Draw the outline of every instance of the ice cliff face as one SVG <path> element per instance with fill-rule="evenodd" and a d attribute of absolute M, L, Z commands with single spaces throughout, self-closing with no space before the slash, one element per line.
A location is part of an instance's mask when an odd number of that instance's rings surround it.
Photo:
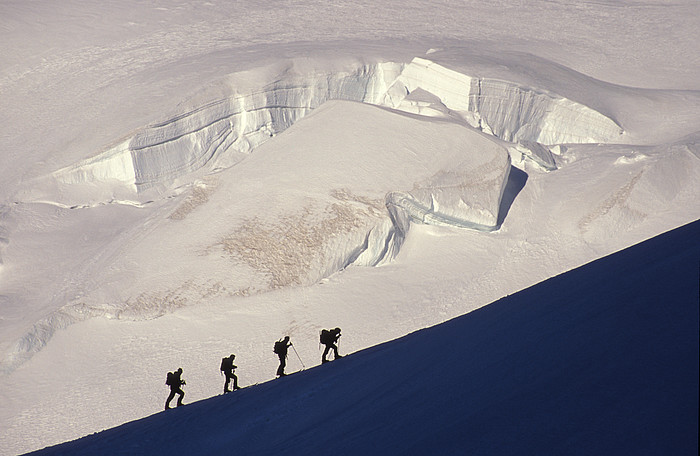
<path fill-rule="evenodd" d="M 414 183 L 413 189 L 408 192 L 392 192 L 387 195 L 387 206 L 391 208 L 392 217 L 397 220 L 404 218 L 424 224 L 453 226 L 484 231 L 493 231 L 499 227 L 499 211 L 504 190 L 508 181 L 511 165 L 510 158 L 502 146 L 479 134 L 473 133 L 468 141 L 468 151 L 463 160 L 448 168 L 442 169 L 425 179 Z M 404 221 L 397 224 L 408 227 L 408 223 Z"/>
<path fill-rule="evenodd" d="M 410 100 L 410 95 L 419 89 L 434 95 L 446 108 L 465 120 L 472 126 L 509 142 L 532 141 L 547 145 L 563 143 L 604 143 L 612 141 L 623 132 L 614 121 L 583 105 L 540 89 L 521 86 L 507 81 L 471 76 L 451 70 L 429 60 L 416 57 L 400 74 L 387 91 L 382 103 L 398 109 L 411 110 L 412 106 L 421 105 Z"/>
<path fill-rule="evenodd" d="M 611 142 L 621 134 L 621 128 L 612 120 L 585 106 L 542 90 L 524 87 L 509 82 L 465 75 L 422 58 L 416 58 L 409 64 L 390 62 L 325 65 L 323 70 L 293 63 L 260 71 L 258 85 L 250 84 L 250 74 L 233 74 L 222 86 L 222 94 L 145 128 L 101 155 L 57 172 L 54 176 L 63 184 L 115 181 L 136 190 L 167 182 L 203 168 L 230 167 L 266 140 L 282 131 L 328 100 L 337 99 L 363 102 L 434 117 L 445 117 L 467 122 L 471 126 L 510 142 L 533 142 L 542 144 Z"/>
<path fill-rule="evenodd" d="M 285 66 L 260 69 L 254 79 L 260 79 L 259 85 L 251 85 L 249 72 L 231 75 L 228 80 L 221 83 L 221 91 L 228 93 L 147 127 L 112 149 L 97 157 L 56 172 L 58 181 L 70 184 L 109 180 L 119 181 L 135 190 L 166 182 L 205 167 L 228 167 L 238 162 L 255 148 L 273 136 L 283 131 L 317 107 L 331 99 L 349 100 L 377 104 L 385 92 L 388 85 L 400 71 L 402 64 L 380 63 L 321 71 L 312 69 L 307 72 L 299 69 L 292 62 Z"/>

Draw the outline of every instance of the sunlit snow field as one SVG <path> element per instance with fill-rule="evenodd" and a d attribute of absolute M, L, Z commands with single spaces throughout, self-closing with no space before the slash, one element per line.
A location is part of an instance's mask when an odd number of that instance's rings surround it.
<path fill-rule="evenodd" d="M 13 455 L 65 441 L 161 411 L 166 396 L 165 373 L 182 366 L 186 373 L 188 402 L 220 394 L 219 358 L 234 352 L 243 385 L 272 380 L 277 365 L 271 343 L 289 334 L 306 368 L 320 363 L 318 333 L 322 327 L 343 327 L 342 352 L 353 352 L 459 316 L 556 275 L 700 218 L 700 43 L 700 6 L 696 1 L 500 2 L 250 2 L 22 2 L 0 1 L 0 271 L 0 452 Z M 303 367 L 292 357 L 290 370 Z"/>

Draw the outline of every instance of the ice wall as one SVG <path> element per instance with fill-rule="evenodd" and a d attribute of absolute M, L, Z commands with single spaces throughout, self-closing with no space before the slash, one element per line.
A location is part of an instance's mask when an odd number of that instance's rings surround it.
<path fill-rule="evenodd" d="M 390 63 L 379 63 L 358 67 L 348 71 L 299 73 L 293 69 L 285 69 L 282 74 L 274 75 L 274 81 L 261 87 L 239 92 L 236 88 L 230 97 L 218 100 L 150 127 L 134 136 L 129 145 L 134 165 L 135 185 L 140 186 L 161 182 L 200 168 L 214 157 L 223 154 L 234 156 L 238 153 L 246 154 L 269 138 L 285 130 L 299 119 L 328 100 L 335 99 L 351 100 L 376 104 L 386 88 L 385 74 L 391 77 L 400 71 L 400 64 Z"/>
<path fill-rule="evenodd" d="M 167 182 L 203 168 L 226 168 L 236 163 L 261 143 L 280 132 L 328 100 L 339 99 L 369 103 L 428 116 L 458 118 L 483 131 L 513 143 L 538 143 L 542 144 L 611 142 L 623 132 L 614 121 L 583 105 L 540 89 L 529 88 L 505 81 L 471 76 L 454 71 L 422 58 L 416 58 L 408 64 L 395 62 L 329 64 L 325 61 L 297 66 L 294 61 L 282 67 L 231 75 L 221 95 L 138 131 L 126 141 L 98 156 L 55 173 L 59 182 L 71 185 L 92 182 L 117 181 L 136 191 Z M 525 154 L 532 158 L 541 158 L 541 154 Z"/>
<path fill-rule="evenodd" d="M 437 96 L 446 107 L 463 118 L 472 126 L 509 142 L 532 141 L 548 145 L 563 143 L 604 143 L 612 141 L 622 133 L 622 129 L 611 119 L 583 105 L 540 89 L 525 87 L 511 82 L 488 78 L 470 76 L 451 70 L 429 60 L 415 57 L 405 68 L 390 88 L 382 101 L 385 105 L 401 109 L 407 97 L 418 88 Z"/>
<path fill-rule="evenodd" d="M 492 231 L 498 229 L 499 209 L 510 171 L 510 158 L 501 146 L 475 132 L 470 139 L 471 153 L 468 159 L 450 169 L 444 169 L 422 182 L 418 182 L 410 192 L 392 192 L 387 195 L 386 203 L 388 207 L 393 206 L 397 209 L 390 209 L 393 218 L 400 220 L 408 219 L 426 224 L 454 226 L 485 231 Z M 403 221 L 399 226 L 406 225 Z"/>

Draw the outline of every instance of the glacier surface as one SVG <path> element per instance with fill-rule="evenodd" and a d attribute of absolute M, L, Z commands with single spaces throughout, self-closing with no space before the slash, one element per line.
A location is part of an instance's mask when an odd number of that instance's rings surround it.
<path fill-rule="evenodd" d="M 97 258 L 110 266 L 93 278 L 88 267 L 80 267 L 81 290 L 67 295 L 57 294 L 46 307 L 55 309 L 39 319 L 15 345 L 9 357 L 11 366 L 43 346 L 55 329 L 91 316 L 104 315 L 116 318 L 153 318 L 213 295 L 243 296 L 282 287 L 314 283 L 352 264 L 377 266 L 396 256 L 412 223 L 443 225 L 486 231 L 498 230 L 503 220 L 503 193 L 509 182 L 511 157 L 515 166 L 523 166 L 523 159 L 539 170 L 557 170 L 554 152 L 565 143 L 600 143 L 620 141 L 624 131 L 615 121 L 584 105 L 543 89 L 501 79 L 470 75 L 419 56 L 409 61 L 308 57 L 295 58 L 227 75 L 191 94 L 160 120 L 124 136 L 104 152 L 34 180 L 19 196 L 26 202 L 47 203 L 66 210 L 116 205 L 153 208 L 142 222 L 154 227 L 144 239 L 132 240 L 129 248 L 106 247 L 107 251 L 125 250 L 116 258 L 103 253 Z M 272 138 L 284 145 L 283 132 L 333 99 L 375 106 L 376 125 L 392 124 L 390 111 L 402 113 L 403 124 L 373 132 L 360 131 L 346 140 L 353 148 L 331 145 L 333 160 L 350 160 L 337 182 L 328 182 L 317 197 L 309 197 L 307 189 L 273 191 L 277 182 L 269 182 L 263 192 L 261 185 L 268 177 L 251 174 L 252 165 L 242 166 Z M 339 125 L 322 134 L 340 138 L 352 115 L 367 116 L 358 106 L 333 104 L 323 116 Z M 198 221 L 199 229 L 187 224 L 223 191 L 236 196 L 235 204 L 218 202 L 216 214 Z M 348 183 L 371 168 L 374 179 L 362 187 L 375 189 L 370 198 Z M 187 238 L 187 229 L 198 231 L 207 242 L 192 245 L 171 239 Z M 397 136 L 414 158 L 389 153 Z M 154 247 L 179 261 L 164 264 L 149 254 Z M 357 155 L 360 150 L 392 158 L 380 164 Z M 411 122 L 427 126 L 422 136 L 404 133 Z M 400 170 L 407 179 L 390 185 L 387 170 Z M 423 155 L 422 174 L 405 174 Z M 216 223 L 210 222 L 235 209 L 235 214 Z M 287 153 L 284 146 L 270 146 L 281 156 Z M 193 280 L 185 263 L 200 271 Z M 324 148 L 313 134 L 307 134 L 316 147 Z M 221 183 L 233 178 L 241 188 Z M 282 180 L 295 187 L 295 175 Z M 358 163 L 365 163 L 359 171 L 350 172 Z M 436 160 L 441 153 L 450 160 Z"/>
<path fill-rule="evenodd" d="M 335 100 L 326 103 L 233 168 L 206 177 L 174 206 L 169 207 L 168 217 L 153 224 L 151 232 L 117 260 L 98 282 L 102 284 L 97 292 L 84 294 L 70 305 L 94 314 L 101 309 L 114 318 L 154 317 L 187 303 L 196 303 L 214 295 L 244 296 L 286 287 L 313 284 L 351 265 L 378 266 L 396 256 L 412 220 L 494 230 L 511 165 L 507 149 L 485 134 L 456 123 L 431 120 L 360 103 Z M 187 238 L 192 229 L 198 233 L 196 238 Z M 154 257 L 151 253 L 154 248 L 161 254 Z M 303 178 L 297 173 L 300 168 L 305 170 Z M 126 286 L 122 274 L 129 274 Z"/>
<path fill-rule="evenodd" d="M 177 113 L 140 130 L 104 153 L 56 172 L 54 178 L 65 186 L 99 182 L 118 182 L 135 192 L 171 182 L 185 175 L 204 169 L 210 170 L 230 167 L 245 157 L 256 147 L 281 132 L 328 100 L 337 99 L 368 103 L 431 117 L 452 118 L 509 142 L 528 142 L 551 146 L 564 143 L 605 143 L 618 141 L 624 130 L 611 119 L 584 105 L 546 91 L 506 81 L 463 74 L 423 58 L 416 57 L 410 63 L 382 62 L 293 60 L 254 71 L 260 78 L 251 79 L 249 71 L 232 74 L 218 83 L 216 89 L 209 88 L 187 100 Z M 72 194 L 69 188 L 63 194 Z"/>

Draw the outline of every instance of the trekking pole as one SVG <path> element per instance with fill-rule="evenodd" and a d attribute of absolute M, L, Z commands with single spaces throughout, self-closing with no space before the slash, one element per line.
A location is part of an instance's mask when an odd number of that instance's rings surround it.
<path fill-rule="evenodd" d="M 302 369 L 305 369 L 305 366 L 298 353 L 295 348 L 293 344 L 291 344 L 292 347 L 300 362 L 302 366 Z"/>

